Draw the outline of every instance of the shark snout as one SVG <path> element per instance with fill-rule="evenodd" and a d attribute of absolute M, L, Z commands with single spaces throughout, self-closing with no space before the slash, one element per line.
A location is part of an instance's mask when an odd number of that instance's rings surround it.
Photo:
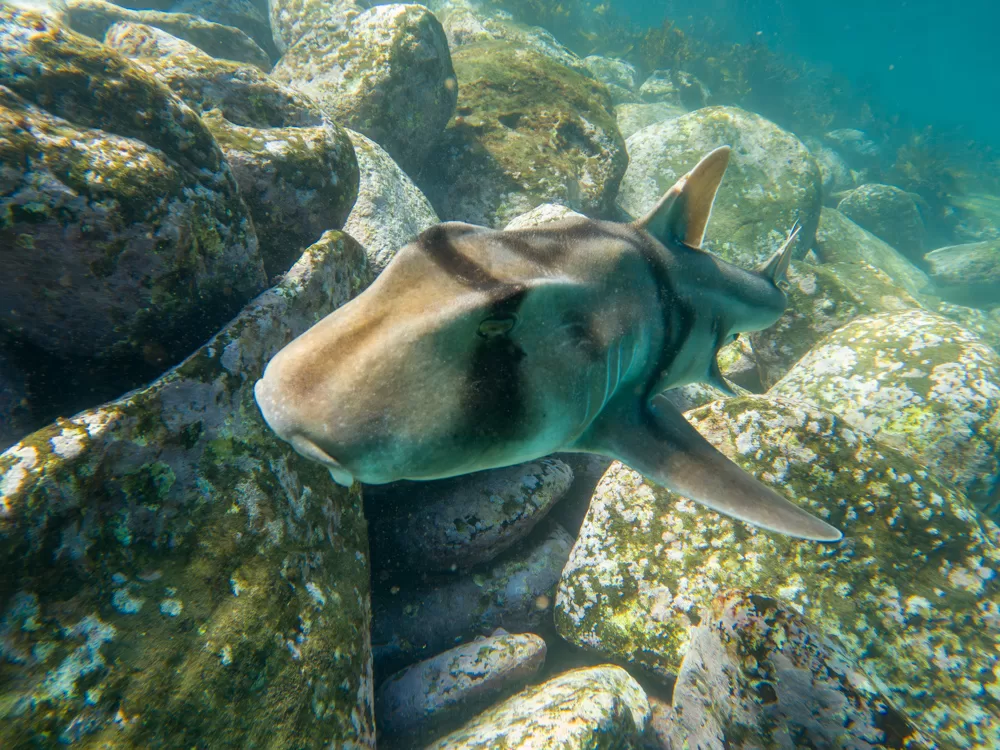
<path fill-rule="evenodd" d="M 290 444 L 300 455 L 325 465 L 333 478 L 339 485 L 350 487 L 355 478 L 345 467 L 307 435 L 298 416 L 281 393 L 268 378 L 265 371 L 265 376 L 256 382 L 254 389 L 255 399 L 265 421 L 273 432 L 279 437 Z"/>

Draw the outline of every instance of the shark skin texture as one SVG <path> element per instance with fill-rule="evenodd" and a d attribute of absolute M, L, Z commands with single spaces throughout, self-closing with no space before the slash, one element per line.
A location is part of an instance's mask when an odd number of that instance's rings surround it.
<path fill-rule="evenodd" d="M 710 153 L 669 189 L 646 218 L 628 224 L 577 218 L 505 232 L 452 221 L 435 226 L 404 247 L 366 291 L 326 317 L 278 352 L 255 387 L 256 401 L 271 429 L 303 455 L 324 464 L 339 484 L 438 479 L 526 462 L 559 451 L 595 453 L 619 460 L 656 482 L 718 512 L 781 534 L 818 541 L 838 541 L 842 533 L 758 482 L 713 448 L 661 394 L 668 389 L 704 381 L 729 391 L 716 362 L 717 351 L 741 333 L 770 327 L 785 311 L 784 277 L 798 229 L 758 270 L 744 270 L 700 249 L 716 194 L 731 154 L 725 145 Z"/>

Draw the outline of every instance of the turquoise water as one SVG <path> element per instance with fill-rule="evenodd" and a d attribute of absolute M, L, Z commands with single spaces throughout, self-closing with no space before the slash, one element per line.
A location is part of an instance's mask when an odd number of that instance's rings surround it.
<path fill-rule="evenodd" d="M 984 3 L 601 2 L 597 0 L 430 0 L 425 5 L 329 0 L 0 0 L 0 748 L 459 750 L 990 749 L 1000 747 L 1000 182 L 994 6 Z"/>

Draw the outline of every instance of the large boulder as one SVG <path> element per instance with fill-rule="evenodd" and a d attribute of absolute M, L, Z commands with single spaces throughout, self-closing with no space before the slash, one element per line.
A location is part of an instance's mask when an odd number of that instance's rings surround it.
<path fill-rule="evenodd" d="M 676 118 L 688 113 L 688 109 L 675 103 L 667 102 L 638 102 L 618 104 L 615 108 L 617 123 L 622 137 L 627 139 L 639 131 L 652 125 Z"/>
<path fill-rule="evenodd" d="M 265 280 L 256 235 L 230 166 L 212 135 L 199 118 L 144 69 L 110 49 L 36 15 L 16 11 L 0 8 L 0 208 L 0 231 L 5 237 L 4 270 L 0 277 L 0 327 L 50 355 L 100 361 L 133 387 L 184 357 L 265 287 Z"/>
<path fill-rule="evenodd" d="M 649 704 L 644 691 L 630 675 L 619 667 L 608 665 L 570 671 L 516 695 L 480 715 L 461 728 L 428 746 L 425 750 L 485 750 L 489 748 L 516 748 L 520 750 L 590 750 L 594 748 L 631 748 L 640 746 L 649 714 Z"/>
<path fill-rule="evenodd" d="M 402 168 L 412 174 L 420 165 L 452 115 L 457 97 L 455 77 L 444 31 L 435 16 L 423 6 L 408 4 L 388 4 L 374 7 L 343 24 L 320 24 L 304 35 L 288 49 L 272 70 L 272 75 L 311 96 L 331 119 L 369 137 L 385 149 Z"/>
<path fill-rule="evenodd" d="M 169 11 L 176 13 L 183 13 L 199 17 L 209 21 L 242 30 L 251 38 L 274 60 L 277 56 L 277 50 L 274 43 L 268 18 L 258 5 L 251 0 L 179 0 L 171 5 Z"/>
<path fill-rule="evenodd" d="M 615 105 L 627 102 L 634 102 L 638 100 L 638 96 L 635 90 L 637 86 L 637 72 L 634 66 L 622 59 L 597 55 L 590 55 L 582 61 L 592 76 L 606 85 Z"/>
<path fill-rule="evenodd" d="M 628 157 L 618 131 L 610 98 L 604 85 L 533 50 L 500 42 L 487 42 L 461 46 L 452 57 L 459 82 L 459 100 L 454 117 L 428 161 L 421 183 L 442 218 L 501 228 L 515 216 L 546 202 L 558 202 L 590 216 L 610 216 Z"/>
<path fill-rule="evenodd" d="M 796 220 L 802 225 L 797 246 L 803 252 L 812 245 L 821 207 L 821 178 L 816 162 L 803 144 L 793 135 L 758 115 L 733 107 L 709 107 L 649 126 L 631 136 L 627 143 L 630 160 L 619 194 L 618 202 L 622 209 L 637 219 L 644 216 L 670 187 L 708 152 L 723 145 L 732 146 L 732 158 L 718 194 L 704 246 L 729 261 L 745 267 L 753 267 L 769 257 L 781 243 Z"/>
<path fill-rule="evenodd" d="M 191 357 L 147 387 L 34 433 L 0 456 L 0 625 L 4 719 L 0 724 L 0 747 L 82 744 L 110 749 L 143 747 L 374 747 L 367 540 L 359 490 L 337 487 L 322 466 L 302 458 L 270 432 L 254 402 L 253 385 L 274 353 L 329 311 L 352 297 L 371 279 L 363 250 L 346 235 L 331 232 L 307 251 L 279 285 L 256 299 L 232 322 Z"/>
<path fill-rule="evenodd" d="M 330 29 L 342 28 L 348 23 L 367 9 L 370 4 L 364 0 L 357 2 L 353 0 L 267 0 L 271 28 L 275 45 L 280 53 L 284 53 L 310 31 L 320 26 Z"/>
<path fill-rule="evenodd" d="M 883 240 L 910 259 L 920 263 L 925 249 L 926 230 L 920 207 L 913 195 L 895 186 L 879 184 L 865 184 L 849 192 L 837 205 L 837 210 L 857 224 Z"/>
<path fill-rule="evenodd" d="M 647 481 L 629 468 L 615 463 L 601 482 L 561 580 L 556 605 L 556 626 L 564 637 L 605 657 L 642 666 L 667 678 L 676 675 L 690 644 L 700 611 L 721 591 L 736 589 L 782 601 L 812 622 L 818 632 L 841 643 L 846 654 L 921 731 L 942 746 L 953 748 L 993 747 L 1000 743 L 1000 700 L 993 677 L 1000 669 L 996 640 L 1000 635 L 999 528 L 979 515 L 963 494 L 912 459 L 883 444 L 834 414 L 797 402 L 759 395 L 719 401 L 686 414 L 690 422 L 717 448 L 764 483 L 845 532 L 843 541 L 833 544 L 805 542 L 761 530 L 715 514 Z"/>
<path fill-rule="evenodd" d="M 935 292 L 953 304 L 988 308 L 1000 305 L 1000 240 L 941 247 L 925 255 Z"/>
<path fill-rule="evenodd" d="M 385 268 L 399 250 L 423 231 L 440 222 L 438 217 L 427 198 L 382 148 L 366 136 L 348 129 L 348 135 L 354 147 L 359 169 L 360 178 L 357 198 L 343 228 L 366 248 L 371 263 L 379 271 Z"/>
<path fill-rule="evenodd" d="M 127 22 L 156 27 L 176 37 L 186 40 L 213 57 L 252 64 L 265 72 L 270 68 L 270 59 L 266 51 L 239 29 L 206 20 L 197 16 L 184 13 L 173 13 L 150 10 L 130 10 L 104 0 L 67 0 L 67 20 L 73 30 L 98 40 L 103 39 L 108 29 L 117 22 Z"/>
<path fill-rule="evenodd" d="M 994 506 L 996 485 L 1000 474 L 1000 356 L 975 335 L 956 323 L 930 311 L 916 310 L 860 318 L 837 330 L 806 354 L 768 393 L 780 397 L 793 398 L 840 415 L 845 421 L 911 457 L 939 480 L 954 484 L 980 506 Z"/>

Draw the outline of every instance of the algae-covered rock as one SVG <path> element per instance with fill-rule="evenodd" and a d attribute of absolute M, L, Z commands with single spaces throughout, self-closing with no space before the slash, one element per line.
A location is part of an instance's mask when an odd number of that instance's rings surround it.
<path fill-rule="evenodd" d="M 415 582 L 402 580 L 390 586 L 379 587 L 373 593 L 373 651 L 377 676 L 390 674 L 413 662 L 431 657 L 478 635 L 487 635 L 499 627 L 515 632 L 533 631 L 551 620 L 551 597 L 574 540 L 558 523 L 547 521 L 527 539 L 490 564 L 472 572 L 431 577 Z"/>
<path fill-rule="evenodd" d="M 794 398 L 840 415 L 849 423 L 913 458 L 941 481 L 953 483 L 979 505 L 992 505 L 1000 467 L 1000 355 L 959 324 L 924 309 L 860 318 L 839 329 L 806 354 L 770 391 L 772 395 Z"/>
<path fill-rule="evenodd" d="M 835 200 L 834 195 L 855 188 L 854 177 L 851 170 L 841 156 L 834 150 L 818 139 L 807 137 L 804 141 L 815 159 L 820 170 L 824 202 Z"/>
<path fill-rule="evenodd" d="M 802 746 L 863 750 L 930 747 L 907 719 L 881 695 L 877 687 L 857 669 L 838 644 L 819 632 L 793 608 L 777 600 L 737 590 L 720 594 L 701 612 L 673 689 L 671 710 L 659 738 L 663 747 L 728 748 L 739 750 L 766 748 L 789 750 Z"/>
<path fill-rule="evenodd" d="M 478 639 L 411 666 L 392 676 L 376 692 L 376 714 L 380 735 L 379 744 L 394 744 L 402 748 L 411 748 L 436 738 L 472 718 L 476 712 L 518 691 L 535 676 L 544 663 L 546 652 L 545 640 L 533 634 L 511 634 L 499 630 L 491 636 Z"/>
<path fill-rule="evenodd" d="M 644 691 L 630 675 L 619 667 L 607 665 L 566 672 L 540 685 L 530 688 L 481 714 L 461 728 L 428 746 L 425 750 L 480 750 L 515 747 L 519 750 L 590 750 L 594 748 L 640 748 L 649 713 L 649 704 Z"/>
<path fill-rule="evenodd" d="M 348 135 L 354 147 L 360 174 L 358 196 L 344 225 L 344 230 L 363 245 L 374 268 L 380 272 L 392 259 L 398 250 L 426 229 L 438 223 L 439 219 L 429 201 L 411 180 L 379 145 L 363 135 L 347 129 Z"/>
<path fill-rule="evenodd" d="M 203 115 L 203 120 L 216 137 L 231 166 L 258 233 L 265 270 L 270 278 L 284 272 L 297 260 L 304 248 L 319 238 L 324 231 L 342 227 L 352 207 L 358 191 L 359 175 L 353 147 L 347 135 L 341 128 L 329 123 L 318 127 L 258 128 L 242 127 L 229 122 L 217 110 Z"/>
<path fill-rule="evenodd" d="M 878 184 L 865 184 L 851 191 L 837 206 L 837 210 L 857 224 L 883 240 L 912 260 L 918 261 L 923 257 L 926 231 L 923 218 L 917 202 L 912 195 L 895 186 Z"/>
<path fill-rule="evenodd" d="M 404 170 L 414 173 L 451 117 L 457 97 L 454 73 L 444 32 L 435 16 L 422 5 L 390 4 L 372 8 L 343 25 L 318 25 L 288 49 L 272 71 L 272 75 L 311 96 L 330 118 L 369 137 L 383 147 Z"/>
<path fill-rule="evenodd" d="M 147 387 L 36 432 L 0 456 L 0 579 L 0 708 L 0 746 L 9 747 L 85 741 L 87 747 L 374 747 L 366 533 L 359 491 L 339 488 L 321 466 L 300 457 L 271 433 L 259 413 L 251 390 L 269 358 L 290 340 L 358 292 L 370 278 L 363 251 L 346 234 L 328 233 L 306 253 L 278 286 L 262 295 L 195 354 Z"/>
<path fill-rule="evenodd" d="M 265 283 L 256 235 L 230 168 L 213 137 L 197 116 L 143 69 L 109 49 L 38 16 L 17 11 L 0 9 L 0 163 L 4 177 L 0 191 L 0 232 L 4 237 L 4 270 L 0 277 L 0 326 L 35 347 L 58 357 L 82 357 L 108 364 L 134 386 L 181 359 L 234 315 Z"/>
<path fill-rule="evenodd" d="M 640 102 L 636 103 L 624 103 L 617 105 L 615 109 L 617 123 L 622 137 L 627 139 L 641 130 L 652 125 L 676 118 L 688 113 L 687 109 L 677 104 L 664 102 Z"/>
<path fill-rule="evenodd" d="M 242 30 L 252 39 L 273 59 L 277 57 L 277 50 L 273 40 L 269 21 L 264 12 L 250 0 L 178 0 L 169 7 L 171 12 L 188 14 L 202 18 L 208 21 Z"/>
<path fill-rule="evenodd" d="M 117 22 L 129 22 L 158 28 L 174 36 L 189 42 L 213 57 L 251 64 L 266 72 L 270 67 L 270 60 L 267 53 L 240 29 L 213 22 L 185 13 L 173 13 L 149 10 L 129 10 L 104 0 L 67 0 L 67 17 L 69 25 L 76 31 L 97 40 L 103 39 L 108 29 Z"/>
<path fill-rule="evenodd" d="M 844 531 L 844 539 L 835 545 L 806 542 L 763 531 L 717 515 L 648 482 L 627 467 L 615 463 L 603 479 L 559 584 L 555 624 L 564 638 L 611 658 L 626 660 L 668 677 L 677 673 L 700 612 L 721 590 L 738 589 L 783 601 L 813 623 L 819 633 L 839 641 L 848 656 L 920 731 L 947 748 L 991 747 L 1000 742 L 1000 656 L 995 647 L 1000 630 L 999 528 L 980 517 L 965 497 L 910 458 L 873 439 L 836 415 L 796 402 L 762 396 L 720 400 L 686 416 L 717 448 L 769 486 Z"/>
<path fill-rule="evenodd" d="M 638 95 L 635 91 L 637 74 L 636 68 L 625 60 L 597 55 L 591 55 L 583 59 L 584 64 L 593 77 L 605 84 L 615 105 L 627 102 L 638 102 Z"/>
<path fill-rule="evenodd" d="M 643 101 L 654 103 L 664 103 L 682 107 L 686 110 L 694 110 L 702 108 L 707 105 L 710 93 L 706 87 L 694 76 L 684 71 L 666 69 L 668 70 L 654 70 L 647 78 L 638 89 L 638 93 Z"/>
<path fill-rule="evenodd" d="M 324 26 L 330 29 L 344 26 L 370 6 L 368 2 L 354 2 L 354 0 L 268 0 L 270 23 L 275 44 L 280 53 L 284 53 L 310 31 L 319 26 Z"/>
<path fill-rule="evenodd" d="M 788 273 L 788 305 L 783 315 L 773 326 L 747 336 L 752 344 L 760 382 L 766 388 L 772 386 L 804 355 L 826 336 L 860 316 L 917 308 L 921 304 L 879 269 L 864 261 L 831 263 L 816 265 L 800 260 L 792 264 Z"/>
<path fill-rule="evenodd" d="M 538 206 L 525 213 L 515 217 L 503 228 L 508 231 L 533 227 L 541 226 L 571 218 L 587 218 L 582 215 L 564 206 L 558 204 L 546 203 Z"/>
<path fill-rule="evenodd" d="M 104 43 L 139 62 L 197 112 L 219 109 L 227 120 L 237 125 L 262 128 L 269 127 L 318 126 L 324 123 L 322 112 L 312 100 L 291 88 L 280 84 L 253 66 L 214 58 L 192 44 L 154 27 L 128 22 L 117 22 L 106 32 Z"/>
<path fill-rule="evenodd" d="M 980 307 L 1000 306 L 1000 240 L 991 241 L 943 247 L 926 254 L 925 259 L 928 264 L 936 293 L 953 304 Z"/>
<path fill-rule="evenodd" d="M 410 571 L 444 571 L 470 567 L 491 560 L 527 535 L 565 493 L 573 482 L 573 471 L 559 459 L 547 458 L 525 464 L 491 470 L 433 482 L 402 482 L 388 489 L 369 493 L 374 566 Z"/>
<path fill-rule="evenodd" d="M 893 282 L 914 297 L 923 301 L 927 300 L 929 281 L 928 275 L 891 246 L 855 223 L 834 208 L 823 208 L 817 230 L 815 252 L 824 263 L 869 264 L 885 272 Z"/>
<path fill-rule="evenodd" d="M 421 183 L 441 217 L 500 228 L 516 215 L 547 202 L 558 202 L 590 216 L 608 216 L 613 209 L 615 196 L 628 159 L 618 130 L 605 86 L 532 50 L 496 41 L 463 46 L 456 50 L 453 59 L 459 82 L 459 98 L 456 114 L 430 158 Z"/>
<path fill-rule="evenodd" d="M 664 193 L 708 152 L 723 145 L 732 146 L 732 156 L 716 200 L 704 246 L 729 261 L 748 268 L 757 265 L 771 255 L 781 243 L 796 220 L 802 225 L 797 247 L 803 252 L 811 246 L 819 218 L 821 181 L 818 167 L 806 148 L 796 137 L 758 115 L 733 107 L 709 107 L 644 128 L 631 136 L 627 143 L 630 160 L 618 198 L 620 207 L 637 219 L 644 216 Z"/>

